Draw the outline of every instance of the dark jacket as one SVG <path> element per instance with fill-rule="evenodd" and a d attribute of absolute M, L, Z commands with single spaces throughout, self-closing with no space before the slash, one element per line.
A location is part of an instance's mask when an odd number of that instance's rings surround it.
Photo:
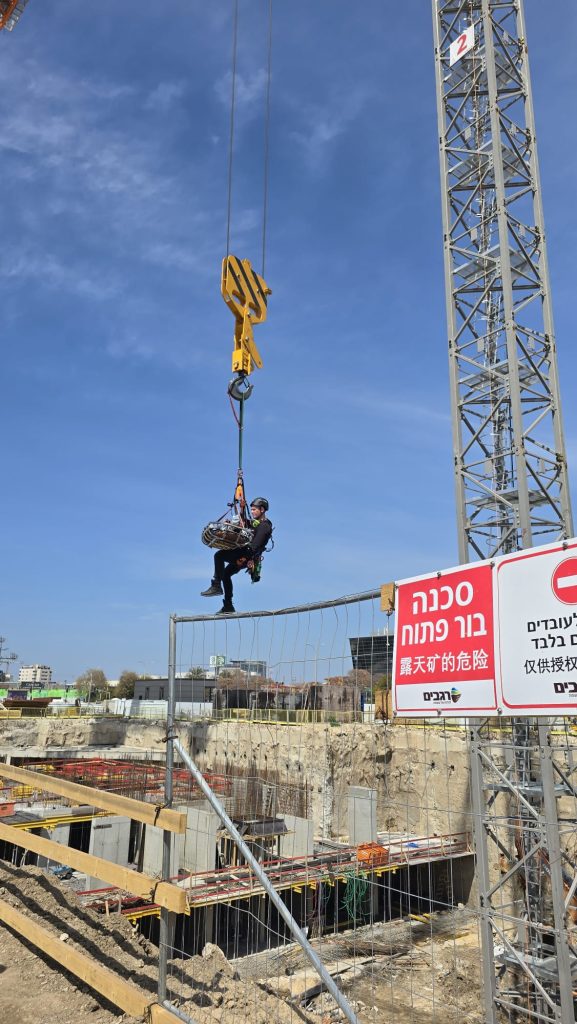
<path fill-rule="evenodd" d="M 272 523 L 266 517 L 262 517 L 255 528 L 253 536 L 248 547 L 250 551 L 252 559 L 257 559 L 262 553 L 270 540 L 272 533 Z"/>

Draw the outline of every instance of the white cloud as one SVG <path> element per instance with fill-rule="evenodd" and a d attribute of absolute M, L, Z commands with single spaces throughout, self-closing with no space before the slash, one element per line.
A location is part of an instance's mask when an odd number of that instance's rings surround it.
<path fill-rule="evenodd" d="M 9 62 L 0 75 L 0 83 L 9 74 L 11 87 L 20 89 L 21 95 L 17 116 L 5 116 L 0 137 L 0 148 L 25 157 L 26 168 L 23 174 L 32 177 L 40 171 L 58 170 L 58 187 L 62 190 L 78 189 L 122 195 L 124 201 L 135 202 L 171 196 L 175 183 L 154 168 L 158 155 L 154 139 L 130 137 L 125 133 L 109 127 L 111 113 L 118 114 L 118 98 L 138 95 L 136 89 L 130 86 L 57 74 L 29 60 L 23 67 Z"/>
<path fill-rule="evenodd" d="M 211 365 L 211 358 L 199 346 L 195 345 L 191 336 L 171 326 L 166 332 L 154 332 L 147 321 L 145 310 L 140 310 L 141 331 L 135 328 L 116 331 L 105 344 L 105 351 L 112 358 L 120 361 L 150 363 L 172 367 L 180 371 L 189 371 L 200 366 L 206 367 Z M 134 322 L 135 314 L 130 319 Z"/>
<path fill-rule="evenodd" d="M 292 132 L 291 136 L 301 148 L 311 170 L 318 171 L 323 167 L 329 155 L 333 143 L 343 135 L 360 114 L 371 94 L 365 87 L 350 91 L 344 98 L 336 95 L 323 107 L 316 105 L 306 105 L 301 108 L 301 114 L 305 123 L 301 129 Z"/>
<path fill-rule="evenodd" d="M 357 410 L 365 415 L 373 415 L 382 419 L 388 416 L 393 416 L 413 422 L 419 426 L 425 426 L 428 432 L 434 424 L 449 424 L 451 420 L 450 412 L 442 410 L 441 404 L 437 407 L 425 403 L 418 399 L 401 397 L 391 398 L 385 393 L 361 386 L 349 387 L 338 387 L 325 383 L 322 392 L 322 404 L 334 408 Z M 315 391 L 308 393 L 301 388 L 297 400 L 301 405 L 319 408 L 319 394 Z"/>
<path fill-rule="evenodd" d="M 206 261 L 199 256 L 192 248 L 170 242 L 157 242 L 150 245 L 145 251 L 144 256 L 149 262 L 168 269 L 176 269 L 190 273 L 196 273 L 207 272 Z"/>
<path fill-rule="evenodd" d="M 21 98 L 31 97 L 35 100 L 63 102 L 70 106 L 88 99 L 94 99 L 106 101 L 117 101 L 122 98 L 134 96 L 136 92 L 135 86 L 105 81 L 96 77 L 86 78 L 75 76 L 72 83 L 70 76 L 41 66 L 33 59 L 22 61 L 13 60 L 7 49 L 0 66 L 0 82 L 4 81 L 12 87 L 16 87 Z"/>
<path fill-rule="evenodd" d="M 257 109 L 257 105 L 264 96 L 267 79 L 267 72 L 263 67 L 250 74 L 246 75 L 237 72 L 235 78 L 235 113 L 245 117 Z M 232 72 L 229 71 L 215 83 L 215 91 L 218 98 L 225 107 L 230 108 L 232 87 Z"/>
<path fill-rule="evenodd" d="M 214 210 L 195 186 L 196 161 L 187 164 L 166 154 L 163 118 L 157 131 L 150 131 L 150 118 L 143 115 L 143 104 L 160 109 L 176 103 L 185 90 L 185 82 L 163 78 L 152 91 L 87 79 L 29 61 L 22 67 L 9 58 L 0 68 L 0 84 L 10 78 L 11 90 L 20 90 L 19 102 L 12 115 L 7 110 L 0 134 L 0 149 L 12 180 L 20 183 L 24 199 L 10 209 L 11 220 L 0 255 L 0 272 L 13 292 L 21 281 L 33 283 L 40 290 L 58 291 L 104 302 L 122 293 L 122 301 L 111 304 L 110 335 L 102 340 L 103 349 L 112 359 L 148 362 L 155 360 L 180 368 L 196 367 L 199 356 L 177 322 L 167 331 L 150 330 L 157 321 L 160 290 L 145 294 L 152 264 L 160 281 L 179 272 L 189 278 L 192 294 L 205 289 L 208 276 L 218 295 L 218 276 L 225 238 L 225 212 L 216 199 Z M 260 221 L 260 213 L 247 206 L 234 217 L 234 243 L 239 246 Z M 240 105 L 249 105 L 262 87 L 262 72 L 240 83 Z M 198 173 L 202 184 L 206 170 L 201 160 Z"/>
<path fill-rule="evenodd" d="M 126 359 L 135 358 L 139 360 L 149 361 L 157 356 L 157 346 L 151 339 L 137 334 L 133 332 L 128 332 L 123 335 L 116 335 L 106 343 L 106 350 L 109 355 L 115 358 L 122 359 Z"/>
<path fill-rule="evenodd" d="M 193 580 L 208 580 L 212 573 L 212 564 L 209 553 L 206 564 L 202 567 L 192 563 L 184 564 L 181 562 L 175 565 L 169 565 L 166 569 L 166 578 L 170 580 L 180 581 Z M 206 613 L 210 615 L 210 607 L 207 603 Z"/>
<path fill-rule="evenodd" d="M 204 581 L 210 579 L 213 566 L 213 552 L 202 547 L 199 537 L 197 558 L 184 559 L 175 549 L 168 549 L 162 545 L 144 547 L 137 545 L 124 550 L 123 554 L 128 563 L 142 576 L 161 581 L 180 581 L 195 580 Z M 181 499 L 182 493 L 175 490 L 164 495 L 165 499 L 173 501 Z M 210 611 L 208 601 L 206 611 Z"/>
<path fill-rule="evenodd" d="M 109 276 L 94 277 L 89 271 L 79 266 L 77 261 L 65 263 L 52 253 L 44 251 L 40 252 L 28 247 L 23 247 L 20 251 L 5 249 L 0 257 L 0 276 L 5 279 L 19 282 L 34 279 L 47 289 L 68 292 L 98 301 L 107 300 L 115 296 L 120 291 L 118 283 Z"/>
<path fill-rule="evenodd" d="M 46 100 L 54 100 L 70 102 L 70 81 L 67 76 L 33 69 L 32 62 L 27 65 L 32 69 L 32 74 L 28 81 L 28 91 L 30 95 Z M 74 98 L 76 102 L 83 99 L 96 99 L 106 101 L 115 101 L 133 96 L 136 91 L 132 86 L 109 83 L 96 80 L 82 79 L 77 78 L 74 85 L 75 91 Z"/>
<path fill-rule="evenodd" d="M 392 399 L 366 389 L 357 389 L 344 396 L 344 403 L 351 407 L 377 415 L 385 413 L 392 414 L 401 418 L 410 420 L 422 425 L 430 426 L 435 423 L 448 424 L 452 421 L 449 412 L 440 411 L 440 402 L 437 408 L 413 399 Z"/>
<path fill-rule="evenodd" d="M 146 109 L 152 110 L 158 112 L 166 112 L 185 94 L 186 86 L 183 81 L 166 81 L 160 83 L 149 95 L 146 100 L 144 105 Z"/>
<path fill-rule="evenodd" d="M 105 138 L 95 132 L 79 141 L 76 152 L 77 164 L 84 176 L 88 185 L 92 190 L 122 195 L 123 200 L 133 201 L 168 198 L 173 189 L 170 180 L 151 171 L 147 157 L 146 148 L 123 138 L 109 135 Z"/>

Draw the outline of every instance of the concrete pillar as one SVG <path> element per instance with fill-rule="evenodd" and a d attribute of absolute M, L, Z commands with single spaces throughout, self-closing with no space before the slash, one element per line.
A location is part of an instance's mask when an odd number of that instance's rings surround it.
<path fill-rule="evenodd" d="M 162 879 L 162 848 L 163 830 L 155 825 L 146 825 L 145 838 L 145 844 L 142 851 L 142 872 L 151 876 L 155 879 Z M 172 848 L 174 860 L 174 840 Z"/>
<path fill-rule="evenodd" d="M 43 838 L 47 838 L 64 846 L 69 846 L 70 824 L 60 824 L 50 830 L 40 829 L 37 834 Z M 65 860 L 61 861 L 54 861 L 42 856 L 38 856 L 37 861 L 37 866 L 41 868 L 47 868 L 58 867 L 65 863 Z"/>
<path fill-rule="evenodd" d="M 204 943 L 214 943 L 214 905 L 204 907 Z"/>
<path fill-rule="evenodd" d="M 118 816 L 95 817 L 92 822 L 89 850 L 90 854 L 121 866 L 128 866 L 128 859 L 131 823 L 130 819 Z M 96 877 L 87 878 L 87 889 L 93 889 L 103 887 L 110 883 L 104 882 Z"/>
<path fill-rule="evenodd" d="M 259 948 L 263 947 L 266 948 L 267 942 L 267 928 L 268 910 L 269 904 L 268 897 L 262 895 L 257 898 L 258 908 L 257 912 L 258 920 L 258 942 Z"/>
<path fill-rule="evenodd" d="M 202 808 L 176 804 L 173 809 L 187 813 L 187 829 L 184 835 L 172 834 L 171 876 L 176 877 L 181 869 L 192 872 L 214 870 L 215 856 L 209 836 L 214 838 L 214 848 L 216 844 L 216 826 L 219 820 L 206 801 L 202 801 Z M 163 830 L 155 826 L 146 825 L 142 858 L 142 871 L 154 877 L 161 877 L 162 871 L 163 839 Z"/>
<path fill-rule="evenodd" d="M 314 851 L 314 821 L 292 815 L 284 814 L 284 820 L 288 833 L 280 835 L 280 856 L 289 858 L 296 857 L 312 856 Z"/>
<path fill-rule="evenodd" d="M 356 846 L 362 843 L 377 842 L 377 791 L 369 788 L 353 786 L 349 786 L 348 795 L 348 814 L 349 840 L 350 844 Z"/>
<path fill-rule="evenodd" d="M 192 872 L 211 872 L 215 870 L 216 854 L 216 838 L 220 821 L 215 812 L 210 808 L 188 807 L 186 811 L 187 815 L 187 826 L 185 835 L 179 838 L 179 862 L 181 869 Z"/>

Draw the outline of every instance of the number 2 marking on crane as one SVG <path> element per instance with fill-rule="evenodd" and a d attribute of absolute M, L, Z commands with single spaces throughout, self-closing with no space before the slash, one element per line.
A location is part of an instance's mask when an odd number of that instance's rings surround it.
<path fill-rule="evenodd" d="M 475 46 L 475 32 L 474 25 L 470 24 L 450 45 L 449 50 L 449 63 L 451 67 Z"/>

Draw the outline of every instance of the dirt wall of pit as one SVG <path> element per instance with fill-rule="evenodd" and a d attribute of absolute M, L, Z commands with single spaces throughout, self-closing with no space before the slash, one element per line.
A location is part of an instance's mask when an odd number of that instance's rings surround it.
<path fill-rule="evenodd" d="M 468 754 L 465 731 L 447 732 L 420 724 L 409 725 L 355 724 L 348 725 L 308 724 L 289 726 L 270 723 L 200 720 L 190 724 L 178 723 L 178 738 L 203 770 L 274 774 L 280 784 L 308 783 L 309 815 L 315 821 L 315 833 L 328 838 L 348 835 L 348 786 L 367 786 L 377 791 L 377 825 L 379 830 L 427 835 L 470 830 Z M 112 718 L 46 719 L 0 719 L 0 756 L 14 759 L 92 756 L 133 756 L 162 760 L 165 745 L 166 723 Z"/>

